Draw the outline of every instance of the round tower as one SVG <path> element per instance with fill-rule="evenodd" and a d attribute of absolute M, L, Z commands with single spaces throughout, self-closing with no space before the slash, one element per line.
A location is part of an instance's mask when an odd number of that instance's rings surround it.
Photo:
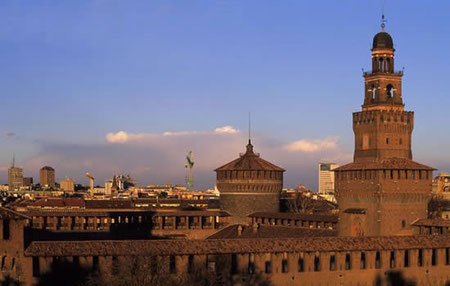
<path fill-rule="evenodd" d="M 261 158 L 258 154 L 253 151 L 253 146 L 250 140 L 247 146 L 246 152 L 236 159 L 216 169 L 217 177 L 216 183 L 220 194 L 220 199 L 221 209 L 228 212 L 232 215 L 231 223 L 249 223 L 248 215 L 255 212 L 279 212 L 280 196 L 283 186 L 283 173 L 285 170 Z"/>

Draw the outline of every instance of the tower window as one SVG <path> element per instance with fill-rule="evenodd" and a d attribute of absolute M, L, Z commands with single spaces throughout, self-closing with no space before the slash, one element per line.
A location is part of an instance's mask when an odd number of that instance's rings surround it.
<path fill-rule="evenodd" d="M 402 142 L 402 138 L 399 139 L 399 144 L 402 145 L 403 141 Z"/>
<path fill-rule="evenodd" d="M 351 263 L 351 257 L 349 253 L 347 253 L 345 257 L 345 268 L 346 270 L 350 270 L 352 268 Z"/>
<path fill-rule="evenodd" d="M 381 255 L 379 251 L 376 252 L 375 263 L 375 268 L 377 269 L 381 268 Z"/>
<path fill-rule="evenodd" d="M 390 141 L 389 138 L 386 138 L 386 144 L 389 144 Z"/>
<path fill-rule="evenodd" d="M 304 260 L 303 258 L 299 258 L 298 263 L 298 272 L 304 272 Z"/>
<path fill-rule="evenodd" d="M 387 85 L 386 89 L 388 99 L 389 98 L 393 98 L 394 96 L 394 88 L 390 83 L 389 85 Z"/>
<path fill-rule="evenodd" d="M 431 265 L 434 266 L 438 265 L 437 264 L 437 251 L 436 249 L 432 249 Z"/>
<path fill-rule="evenodd" d="M 320 258 L 317 256 L 315 256 L 314 261 L 314 271 L 316 272 L 320 271 Z"/>
<path fill-rule="evenodd" d="M 330 258 L 330 266 L 329 264 L 330 271 L 332 271 L 336 270 L 336 259 L 335 255 L 331 255 Z"/>
<path fill-rule="evenodd" d="M 404 255 L 404 267 L 409 267 L 409 250 L 405 250 Z"/>
<path fill-rule="evenodd" d="M 361 269 L 365 269 L 366 267 L 366 256 L 364 252 L 361 252 L 360 263 L 360 267 Z"/>

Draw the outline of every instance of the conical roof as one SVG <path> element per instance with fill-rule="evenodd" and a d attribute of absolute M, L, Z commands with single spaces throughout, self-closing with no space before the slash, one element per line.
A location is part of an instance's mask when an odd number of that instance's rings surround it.
<path fill-rule="evenodd" d="M 284 172 L 285 170 L 261 158 L 260 158 L 259 154 L 254 153 L 253 146 L 250 140 L 246 147 L 246 152 L 236 159 L 214 170 L 219 171 L 245 170 L 250 171 L 275 171 Z"/>

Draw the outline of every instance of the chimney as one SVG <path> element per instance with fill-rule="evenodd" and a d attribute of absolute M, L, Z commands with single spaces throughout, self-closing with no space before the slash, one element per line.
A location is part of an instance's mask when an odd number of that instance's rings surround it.
<path fill-rule="evenodd" d="M 240 225 L 239 224 L 237 228 L 238 236 L 241 236 L 242 235 L 243 227 Z"/>

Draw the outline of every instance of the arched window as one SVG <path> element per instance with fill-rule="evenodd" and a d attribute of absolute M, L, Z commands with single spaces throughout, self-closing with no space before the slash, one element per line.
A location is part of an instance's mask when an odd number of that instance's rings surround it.
<path fill-rule="evenodd" d="M 372 91 L 371 89 L 372 93 L 372 100 L 375 100 L 376 98 L 376 89 L 375 85 L 372 85 Z"/>
<path fill-rule="evenodd" d="M 387 84 L 386 90 L 387 94 L 387 98 L 393 98 L 394 96 L 394 88 L 390 83 L 388 86 Z"/>
<path fill-rule="evenodd" d="M 392 71 L 391 66 L 391 62 L 390 58 L 387 58 L 386 61 L 386 72 L 390 72 Z"/>
<path fill-rule="evenodd" d="M 382 72 L 384 71 L 384 63 L 383 58 L 380 58 L 379 61 L 379 71 Z"/>

